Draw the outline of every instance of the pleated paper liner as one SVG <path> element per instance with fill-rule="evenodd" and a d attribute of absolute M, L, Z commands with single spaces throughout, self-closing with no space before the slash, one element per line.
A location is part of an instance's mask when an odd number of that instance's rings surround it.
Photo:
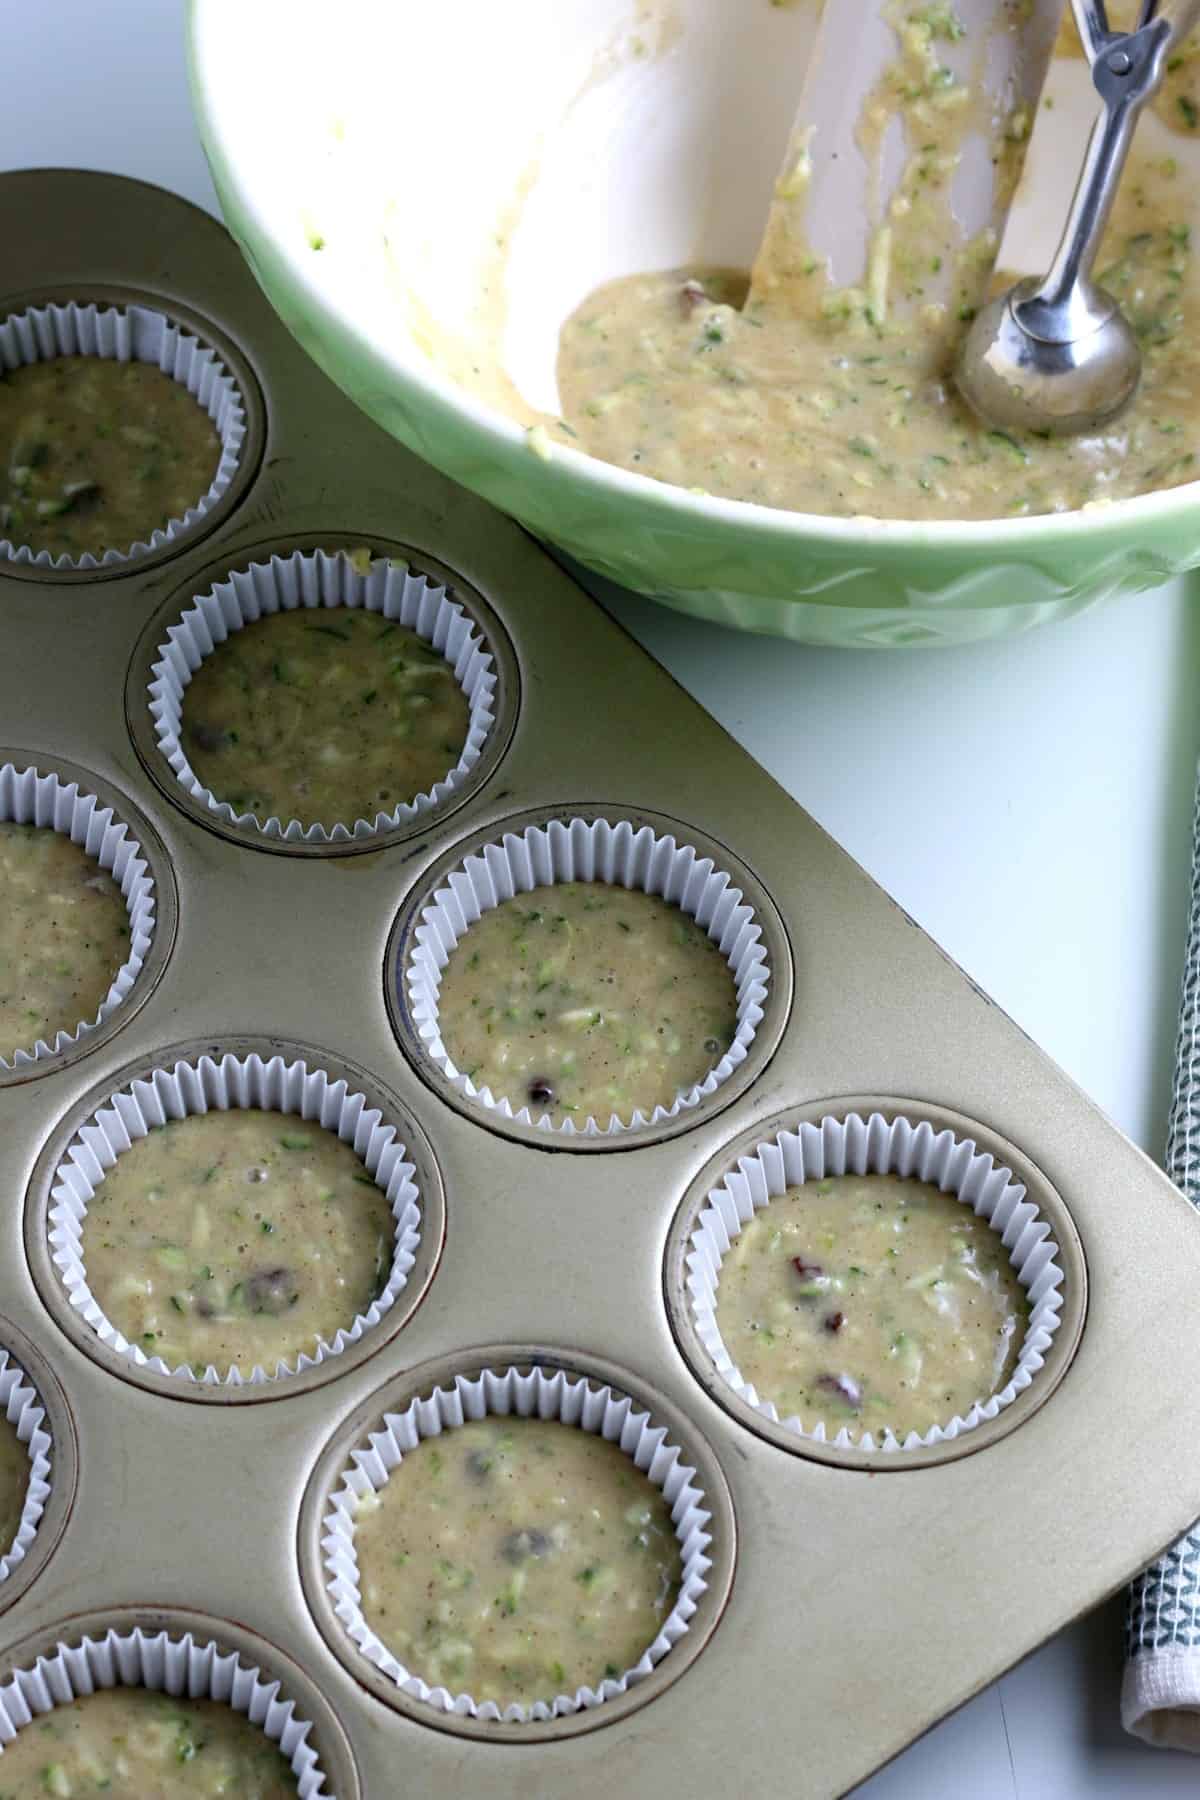
<path fill-rule="evenodd" d="M 1016 1175 L 973 1141 L 917 1117 L 850 1114 L 779 1132 L 743 1155 L 710 1192 L 694 1220 L 686 1248 L 686 1285 L 691 1321 L 703 1351 L 724 1383 L 756 1413 L 802 1439 L 887 1457 L 954 1441 L 997 1417 L 1036 1381 L 1061 1323 L 1066 1280 L 1051 1226 Z M 900 1438 L 885 1423 L 877 1432 L 844 1425 L 830 1436 L 823 1421 L 781 1415 L 769 1394 L 759 1393 L 736 1366 L 721 1336 L 716 1313 L 722 1261 L 744 1227 L 771 1199 L 808 1182 L 845 1174 L 894 1174 L 928 1183 L 957 1198 L 991 1226 L 1003 1243 L 1030 1307 L 1014 1370 L 999 1392 L 981 1395 L 967 1410 Z"/>
<path fill-rule="evenodd" d="M 574 818 L 533 825 L 503 837 L 473 853 L 444 879 L 423 908 L 400 978 L 403 983 L 408 1014 L 422 1050 L 455 1090 L 477 1107 L 553 1135 L 612 1136 L 674 1120 L 711 1096 L 745 1062 L 763 1015 L 771 979 L 761 924 L 731 875 L 687 843 L 631 821 Z M 680 1093 L 670 1106 L 633 1110 L 628 1118 L 591 1116 L 580 1123 L 533 1112 L 528 1104 L 478 1087 L 454 1062 L 443 1040 L 439 1016 L 440 982 L 451 953 L 482 915 L 532 888 L 554 883 L 596 881 L 642 891 L 674 903 L 704 929 L 728 963 L 736 989 L 735 1037 L 700 1082 Z"/>
<path fill-rule="evenodd" d="M 53 1476 L 53 1445 L 44 1405 L 31 1379 L 4 1347 L 0 1344 L 0 1404 L 10 1425 L 27 1452 L 29 1463 L 28 1480 L 18 1527 L 12 1542 L 0 1554 L 0 1583 L 4 1582 L 30 1551 L 49 1498 Z"/>
<path fill-rule="evenodd" d="M 108 1097 L 76 1134 L 52 1173 L 47 1223 L 49 1250 L 69 1306 L 104 1345 L 139 1369 L 209 1388 L 254 1389 L 329 1365 L 383 1322 L 405 1288 L 420 1248 L 424 1223 L 415 1167 L 395 1126 L 351 1084 L 299 1059 L 228 1054 L 160 1067 Z M 152 1130 L 187 1115 L 251 1107 L 296 1117 L 331 1132 L 352 1148 L 390 1205 L 394 1222 L 394 1243 L 389 1276 L 381 1293 L 366 1308 L 293 1362 L 279 1361 L 274 1368 L 208 1365 L 200 1375 L 187 1362 L 173 1368 L 130 1341 L 106 1316 L 88 1286 L 82 1235 L 88 1204 L 118 1158 Z"/>
<path fill-rule="evenodd" d="M 247 432 L 247 410 L 236 381 L 216 350 L 189 328 L 162 311 L 143 305 L 98 305 L 81 300 L 33 307 L 0 320 L 0 373 L 63 357 L 83 357 L 127 363 L 133 360 L 155 367 L 183 386 L 213 423 L 220 445 L 218 465 L 209 484 L 181 516 L 150 528 L 145 537 L 127 546 L 105 548 L 99 555 L 88 552 L 77 558 L 36 549 L 7 534 L 0 520 L 0 561 L 61 571 L 90 570 L 136 563 L 198 527 L 223 497 L 238 471 Z"/>
<path fill-rule="evenodd" d="M 627 1396 L 564 1371 L 536 1366 L 488 1368 L 477 1374 L 455 1376 L 450 1383 L 414 1399 L 399 1413 L 386 1412 L 341 1469 L 321 1517 L 321 1548 L 324 1586 L 338 1620 L 362 1656 L 407 1696 L 438 1713 L 514 1727 L 563 1718 L 605 1705 L 641 1684 L 686 1635 L 707 1587 L 712 1561 L 712 1515 L 704 1489 L 665 1426 Z M 420 1668 L 408 1669 L 383 1643 L 363 1613 L 354 1538 L 356 1514 L 387 1482 L 418 1442 L 487 1416 L 537 1417 L 596 1434 L 619 1447 L 663 1495 L 671 1511 L 682 1559 L 681 1579 L 672 1609 L 635 1664 L 590 1686 L 504 1707 L 425 1682 Z"/>
<path fill-rule="evenodd" d="M 59 1707 L 110 1688 L 142 1688 L 186 1700 L 214 1700 L 243 1715 L 276 1745 L 295 1776 L 298 1800 L 335 1800 L 313 1740 L 315 1730 L 277 1676 L 200 1632 L 112 1626 L 93 1635 L 69 1635 L 48 1645 L 0 1685 L 0 1792 L 5 1778 L 4 1748 Z M 69 1791 L 45 1782 L 46 1794 Z M 354 1800 L 343 1791 L 336 1800 Z"/>
<path fill-rule="evenodd" d="M 293 551 L 233 572 L 191 602 L 167 630 L 153 663 L 148 698 L 158 748 L 184 792 L 213 816 L 247 836 L 279 844 L 332 845 L 363 842 L 437 810 L 456 794 L 480 761 L 496 719 L 497 665 L 482 628 L 452 590 L 394 558 L 374 557 L 363 551 Z M 468 703 L 468 734 L 459 757 L 431 789 L 371 818 L 318 822 L 241 812 L 198 780 L 182 743 L 184 694 L 201 663 L 235 632 L 267 615 L 300 609 L 318 610 L 343 606 L 364 609 L 408 628 L 444 657 Z"/>
<path fill-rule="evenodd" d="M 52 770 L 6 763 L 0 766 L 0 820 L 52 830 L 69 838 L 113 878 L 123 895 L 129 918 L 129 950 L 125 961 L 114 974 L 108 992 L 94 1017 L 59 1028 L 52 1043 L 41 1038 L 26 1046 L 0 1045 L 0 1069 L 21 1069 L 71 1049 L 110 1018 L 132 991 L 149 953 L 156 928 L 156 893 L 147 855 L 131 829 L 109 805 L 82 789 L 77 781 L 65 781 Z"/>

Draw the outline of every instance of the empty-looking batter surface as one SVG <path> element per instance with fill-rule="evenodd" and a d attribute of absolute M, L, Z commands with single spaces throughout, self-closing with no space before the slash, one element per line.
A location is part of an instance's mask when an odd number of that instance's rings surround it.
<path fill-rule="evenodd" d="M 620 1449 L 600 1437 L 558 1422 L 492 1417 L 422 1440 L 403 1460 L 379 1494 L 360 1503 L 355 1525 L 363 1610 L 369 1625 L 413 1675 L 482 1701 L 530 1703 L 616 1678 L 641 1660 L 672 1608 L 682 1572 L 679 1546 L 664 1496 Z"/>
<path fill-rule="evenodd" d="M 0 1556 L 7 1554 L 12 1547 L 18 1531 L 29 1485 L 31 1462 L 28 1449 L 18 1436 L 15 1426 L 4 1416 L 0 1414 Z"/>
<path fill-rule="evenodd" d="M 88 1285 L 106 1317 L 149 1357 L 160 1355 L 169 1366 L 264 1368 L 267 1372 L 347 1330 L 387 1284 L 394 1250 L 394 1221 L 386 1198 L 352 1150 L 331 1132 L 291 1115 L 247 1109 L 190 1116 L 153 1130 L 120 1156 L 96 1189 L 82 1224 L 82 1247 Z"/>
<path fill-rule="evenodd" d="M 736 1030 L 736 988 L 727 961 L 702 928 L 676 906 L 654 895 L 600 883 L 569 882 L 533 889 L 483 914 L 454 948 L 443 974 L 439 1005 L 440 1034 L 452 1061 L 480 1088 L 540 1116 L 609 1119 L 671 1106 L 680 1094 L 701 1082 L 729 1047 Z"/>
<path fill-rule="evenodd" d="M 17 1048 L 30 1049 L 41 1038 L 52 1044 L 59 1030 L 74 1032 L 81 1023 L 94 1019 L 130 949 L 129 915 L 120 890 L 109 874 L 67 837 L 51 829 L 0 822 L 0 1055 L 10 1057 Z"/>
<path fill-rule="evenodd" d="M 220 454 L 219 436 L 206 413 L 183 385 L 150 364 L 81 356 L 60 358 L 0 372 L 0 533 L 18 545 L 76 558 L 110 549 L 125 551 L 185 514 L 204 498 L 216 475 Z"/>
<path fill-rule="evenodd" d="M 61 1705 L 22 1728 L 0 1756 L 0 1800 L 33 1800 L 34 1795 L 78 1800 L 104 1794 L 118 1800 L 182 1800 L 186 1797 L 226 1796 L 238 1800 L 283 1800 L 297 1793 L 296 1777 L 275 1743 L 239 1711 L 211 1700 L 178 1699 L 146 1689 L 117 1687 Z"/>
<path fill-rule="evenodd" d="M 1017 1359 L 1029 1304 L 998 1234 L 956 1197 L 922 1182 L 888 1175 L 844 1176 L 803 1184 L 770 1201 L 743 1229 L 720 1265 L 717 1323 L 730 1357 L 761 1399 L 773 1401 L 781 1418 L 797 1415 L 807 1430 L 823 1420 L 827 1430 L 923 1432 L 962 1413 L 1006 1384 Z"/>
<path fill-rule="evenodd" d="M 271 614 L 235 632 L 202 662 L 183 696 L 183 745 L 196 776 L 218 799 L 258 817 L 333 825 L 377 818 L 429 791 L 457 765 L 468 735 L 469 705 L 448 661 L 415 633 L 377 613 L 347 608 L 300 609 Z"/>

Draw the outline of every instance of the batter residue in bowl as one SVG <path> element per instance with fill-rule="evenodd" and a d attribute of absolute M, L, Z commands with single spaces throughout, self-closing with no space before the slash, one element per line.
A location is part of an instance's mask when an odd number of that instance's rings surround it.
<path fill-rule="evenodd" d="M 736 989 L 727 961 L 702 928 L 676 906 L 656 896 L 603 883 L 566 882 L 531 890 L 483 914 L 452 951 L 443 976 L 438 1009 L 442 1038 L 454 1063 L 480 1088 L 540 1116 L 602 1121 L 671 1106 L 680 1094 L 702 1081 L 728 1048 L 736 1031 Z"/>
<path fill-rule="evenodd" d="M 120 890 L 111 875 L 66 836 L 51 829 L 6 822 L 0 824 L 0 1054 L 9 1059 L 17 1048 L 30 1049 L 41 1039 L 53 1044 L 59 1030 L 74 1032 L 80 1024 L 94 1019 L 130 949 L 129 914 Z"/>
<path fill-rule="evenodd" d="M 418 634 L 376 612 L 340 607 L 276 612 L 233 632 L 201 664 L 184 694 L 182 739 L 194 772 L 217 799 L 258 817 L 332 825 L 374 820 L 431 789 L 457 765 L 469 731 L 469 705 L 449 662 Z"/>
<path fill-rule="evenodd" d="M 653 1643 L 673 1605 L 681 1574 L 680 1548 L 664 1496 L 617 1445 L 576 1427 L 531 1419 L 490 1417 L 418 1442 L 379 1493 L 360 1506 L 354 1525 L 364 1617 L 407 1669 L 429 1684 L 499 1703 L 544 1701 L 624 1674 Z"/>
<path fill-rule="evenodd" d="M 32 1800 L 33 1795 L 70 1800 L 100 1794 L 137 1796 L 137 1800 L 198 1800 L 204 1796 L 237 1796 L 239 1800 L 286 1800 L 297 1793 L 296 1777 L 276 1744 L 244 1715 L 223 1704 L 205 1699 L 177 1698 L 147 1689 L 117 1687 L 61 1704 L 21 1729 L 0 1755 L 0 1800 Z"/>
<path fill-rule="evenodd" d="M 801 254 L 794 234 L 765 249 L 786 259 L 764 301 L 743 309 L 747 278 L 729 271 L 686 269 L 630 277 L 606 285 L 585 300 L 563 327 L 557 368 L 563 420 L 578 445 L 604 460 L 700 492 L 815 514 L 913 519 L 980 519 L 1056 512 L 1176 486 L 1196 478 L 1200 426 L 1200 338 L 1190 265 L 1190 196 L 1172 158 L 1136 162 L 1128 168 L 1097 268 L 1101 284 L 1116 296 L 1139 337 L 1144 359 L 1142 384 L 1134 403 L 1115 423 L 1092 435 L 1060 439 L 990 430 L 964 407 L 950 381 L 954 355 L 973 308 L 919 305 L 922 259 L 931 275 L 940 268 L 945 232 L 939 224 L 969 109 L 945 106 L 957 90 L 936 54 L 939 39 L 957 30 L 950 6 L 906 7 L 905 51 L 889 104 L 930 135 L 914 153 L 872 256 L 864 289 L 833 289 L 824 261 Z M 962 291 L 969 291 L 971 261 L 991 248 L 977 243 L 964 255 Z"/>
<path fill-rule="evenodd" d="M 0 373 L 0 534 L 19 546 L 74 558 L 111 549 L 125 552 L 174 519 L 180 519 L 205 496 L 216 474 L 221 448 L 211 420 L 185 387 L 157 368 L 141 362 L 79 356 L 39 362 Z"/>
<path fill-rule="evenodd" d="M 387 1283 L 393 1255 L 394 1221 L 386 1197 L 351 1149 L 332 1132 L 291 1115 L 246 1109 L 210 1112 L 171 1121 L 134 1142 L 99 1183 L 82 1222 L 82 1249 L 88 1286 L 108 1320 L 149 1357 L 160 1356 L 171 1369 L 188 1362 L 196 1369 L 262 1366 L 267 1372 L 349 1329 Z"/>
<path fill-rule="evenodd" d="M 877 1175 L 836 1177 L 805 1184 L 773 1199 L 746 1224 L 721 1263 L 716 1318 L 728 1354 L 746 1382 L 784 1418 L 797 1414 L 808 1431 L 821 1421 L 830 1435 L 845 1426 L 878 1434 L 889 1426 L 898 1438 L 948 1422 L 1005 1385 L 1014 1368 L 1029 1304 L 999 1235 L 955 1196 L 914 1179 Z"/>

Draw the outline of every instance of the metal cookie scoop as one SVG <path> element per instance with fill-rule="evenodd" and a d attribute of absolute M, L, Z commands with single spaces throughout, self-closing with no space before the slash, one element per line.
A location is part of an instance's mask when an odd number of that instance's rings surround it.
<path fill-rule="evenodd" d="M 1022 281 L 980 311 L 963 341 L 955 374 L 959 391 L 976 412 L 995 427 L 1067 435 L 1092 429 L 1115 416 L 1131 400 L 1140 379 L 1141 354 L 1133 332 L 1114 299 L 1090 279 L 1141 108 L 1160 83 L 1167 47 L 1189 31 L 1200 14 L 1200 0 L 1143 0 L 1137 29 L 1127 35 L 1109 31 L 1104 0 L 1071 0 L 1103 109 L 1092 131 L 1064 234 L 1048 275 Z"/>

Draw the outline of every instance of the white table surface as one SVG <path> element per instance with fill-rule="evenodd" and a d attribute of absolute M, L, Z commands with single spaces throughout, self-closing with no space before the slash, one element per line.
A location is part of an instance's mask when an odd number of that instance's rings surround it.
<path fill-rule="evenodd" d="M 740 741 L 818 818 L 1138 1142 L 1157 1155 L 1164 1137 L 1188 872 L 1192 780 L 1200 745 L 1200 611 L 1179 583 L 1060 626 L 983 649 L 916 656 L 826 653 L 725 632 L 604 587 L 621 620 Z M 11 10 L 3 31 L 4 105 L 0 110 L 0 169 L 45 165 L 96 167 L 156 181 L 218 211 L 188 107 L 180 10 L 162 0 L 60 0 Z M 1082 1621 L 979 1697 L 859 1790 L 877 1800 L 1165 1800 L 1200 1788 L 1200 1760 L 1146 1749 L 1122 1734 L 1117 1714 L 1122 1606 L 1118 1599 Z M 4 284 L 21 287 L 19 246 L 3 245 Z"/>

